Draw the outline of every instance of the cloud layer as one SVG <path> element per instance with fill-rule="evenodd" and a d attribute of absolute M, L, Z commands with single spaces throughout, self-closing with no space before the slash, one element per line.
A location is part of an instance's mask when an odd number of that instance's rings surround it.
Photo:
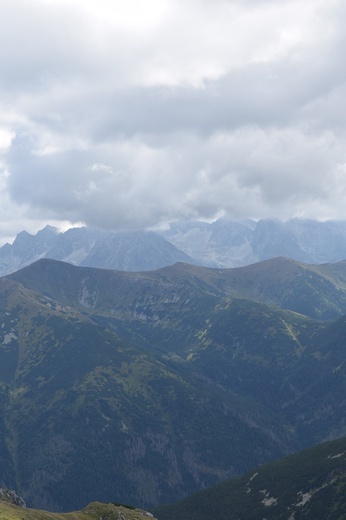
<path fill-rule="evenodd" d="M 211 2 L 204 0 L 126 0 L 83 0 L 13 0 L 2 2 L 0 9 L 0 235 L 4 238 L 24 228 L 34 230 L 46 222 L 83 222 L 89 225 L 115 229 L 131 229 L 154 226 L 175 219 L 209 219 L 225 213 L 234 218 L 300 217 L 346 219 L 346 169 L 345 124 L 346 70 L 344 64 L 345 35 L 343 24 L 346 14 L 345 4 L 340 0 L 308 0 L 303 3 L 293 0 L 218 0 Z"/>

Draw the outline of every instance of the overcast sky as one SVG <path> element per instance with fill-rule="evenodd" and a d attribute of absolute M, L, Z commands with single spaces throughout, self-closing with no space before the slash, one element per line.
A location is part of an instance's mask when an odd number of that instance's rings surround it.
<path fill-rule="evenodd" d="M 153 226 L 177 219 L 213 219 L 221 215 L 237 218 L 289 218 L 346 219 L 346 1 L 340 0 L 103 0 L 0 0 L 0 244 L 24 228 L 33 233 L 48 223 L 64 225 L 81 223 L 109 229 L 135 229 Z"/>

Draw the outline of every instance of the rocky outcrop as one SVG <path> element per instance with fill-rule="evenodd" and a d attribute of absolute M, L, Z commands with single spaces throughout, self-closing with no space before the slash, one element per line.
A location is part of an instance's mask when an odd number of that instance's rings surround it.
<path fill-rule="evenodd" d="M 17 493 L 13 490 L 8 490 L 1 487 L 0 488 L 0 500 L 25 508 L 26 508 L 26 504 L 23 498 L 17 495 Z"/>

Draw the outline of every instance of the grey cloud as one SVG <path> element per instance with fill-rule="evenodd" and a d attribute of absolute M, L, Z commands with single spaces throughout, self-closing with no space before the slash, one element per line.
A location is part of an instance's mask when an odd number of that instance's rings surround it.
<path fill-rule="evenodd" d="M 124 141 L 120 144 L 97 147 L 92 149 L 39 156 L 31 153 L 17 142 L 14 146 L 9 185 L 13 198 L 19 203 L 25 202 L 48 213 L 51 218 L 74 221 L 84 221 L 88 224 L 119 229 L 133 229 L 144 226 L 151 226 L 177 218 L 211 218 L 222 210 L 235 217 L 267 215 L 274 216 L 279 212 L 282 217 L 308 212 L 310 204 L 328 204 L 331 173 L 326 178 L 325 171 L 331 171 L 345 159 L 343 149 L 328 140 L 328 136 L 316 139 L 296 131 L 284 133 L 280 130 L 273 130 L 269 133 L 259 128 L 250 127 L 239 131 L 207 137 L 197 137 L 190 134 L 175 135 L 169 146 L 151 147 L 138 140 Z"/>
<path fill-rule="evenodd" d="M 66 10 L 58 9 L 54 6 L 35 1 L 30 3 L 20 0 L 12 2 L 6 2 L 6 7 L 1 6 L 0 27 L 0 51 L 1 85 L 3 89 L 10 88 L 15 88 L 17 92 L 24 92 L 46 88 L 48 82 L 72 74 L 79 55 L 79 60 L 85 61 L 85 57 L 81 51 L 84 46 L 78 39 L 78 34 L 75 30 L 73 20 L 67 15 Z"/>
<path fill-rule="evenodd" d="M 341 196 L 346 188 L 344 177 L 345 92 L 346 76 L 343 53 L 345 38 L 333 12 L 334 33 L 322 41 L 316 33 L 313 43 L 271 59 L 246 61 L 236 66 L 225 64 L 225 70 L 216 78 L 212 76 L 196 86 L 185 80 L 175 86 L 144 81 L 148 63 L 152 66 L 150 51 L 158 52 L 150 41 L 141 53 L 137 41 L 133 46 L 109 33 L 93 48 L 94 31 L 84 13 L 71 19 L 71 8 L 37 2 L 29 10 L 27 2 L 15 0 L 0 22 L 0 65 L 3 75 L 0 86 L 4 117 L 9 112 L 7 125 L 17 135 L 8 154 L 3 159 L 10 174 L 6 182 L 7 192 L 16 207 L 29 208 L 35 218 L 76 221 L 103 227 L 130 229 L 153 225 L 177 218 L 210 218 L 223 211 L 234 217 L 301 216 L 346 216 Z M 238 0 L 237 4 L 251 8 L 252 2 Z M 19 6 L 26 15 L 20 18 L 16 15 Z M 190 8 L 204 3 L 190 1 Z"/>
<path fill-rule="evenodd" d="M 97 89 L 77 84 L 67 89 L 56 101 L 54 92 L 41 99 L 28 99 L 27 111 L 31 114 L 32 121 L 62 133 L 67 126 L 74 131 L 100 142 L 138 134 L 158 134 L 185 131 L 192 131 L 201 134 L 209 134 L 250 125 L 277 126 L 287 126 L 304 120 L 317 122 L 321 119 L 321 126 L 325 125 L 324 121 L 333 112 L 330 105 L 335 104 L 334 112 L 339 113 L 339 103 L 343 111 L 342 94 L 338 100 L 332 93 L 338 90 L 345 79 L 342 64 L 338 61 L 330 62 L 328 56 L 320 62 L 316 59 L 304 67 L 292 61 L 282 62 L 274 64 L 254 64 L 232 72 L 217 81 L 209 81 L 200 89 L 186 87 L 174 88 L 158 87 L 144 88 L 134 87 L 125 89 L 110 85 L 100 85 Z M 327 102 L 328 109 L 322 109 Z"/>

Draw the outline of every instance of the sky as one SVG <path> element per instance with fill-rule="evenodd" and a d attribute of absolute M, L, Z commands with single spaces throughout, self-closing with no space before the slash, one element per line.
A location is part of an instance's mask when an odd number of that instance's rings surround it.
<path fill-rule="evenodd" d="M 49 223 L 62 228 L 81 224 L 105 229 L 130 230 L 156 227 L 174 220 L 212 220 L 224 215 L 232 219 L 253 218 L 277 218 L 346 219 L 346 31 L 346 3 L 341 0 L 63 0 L 2 0 L 0 4 L 0 244 L 24 230 L 35 232 Z"/>

